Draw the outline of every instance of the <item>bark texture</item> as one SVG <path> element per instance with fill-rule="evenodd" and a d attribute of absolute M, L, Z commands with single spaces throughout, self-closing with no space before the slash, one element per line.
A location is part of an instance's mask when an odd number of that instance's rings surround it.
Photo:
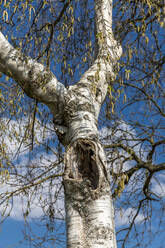
<path fill-rule="evenodd" d="M 115 232 L 113 220 L 114 219 L 113 212 L 113 208 L 108 177 L 106 170 L 106 158 L 101 145 L 97 142 L 85 139 L 80 139 L 69 145 L 66 152 L 65 160 L 66 168 L 64 178 L 66 212 L 67 234 L 68 241 L 67 246 L 69 248 L 109 248 L 116 248 Z"/>
<path fill-rule="evenodd" d="M 108 82 L 113 80 L 113 67 L 121 55 L 122 49 L 113 38 L 112 27 L 112 1 L 106 0 L 97 0 L 95 3 L 95 19 L 97 32 L 98 48 L 96 59 L 94 63 L 82 77 L 76 85 L 70 87 L 66 99 L 66 111 L 65 116 L 69 122 L 65 121 L 67 123 L 68 131 L 66 135 L 64 135 L 65 139 L 64 143 L 67 144 L 65 159 L 65 167 L 66 165 L 64 180 L 66 213 L 67 233 L 67 248 L 117 248 L 116 243 L 114 221 L 113 206 L 112 202 L 105 154 L 101 145 L 98 139 L 97 121 L 100 109 L 107 92 Z"/>
<path fill-rule="evenodd" d="M 115 231 L 113 220 L 113 206 L 111 196 L 109 180 L 107 173 L 106 157 L 98 138 L 97 120 L 101 106 L 106 96 L 108 84 L 113 80 L 113 66 L 121 56 L 122 50 L 114 39 L 112 31 L 112 0 L 95 0 L 95 13 L 96 35 L 98 46 L 95 62 L 84 74 L 78 83 L 66 89 L 56 78 L 51 72 L 42 65 L 28 57 L 26 57 L 19 51 L 13 48 L 0 31 L 0 71 L 16 80 L 28 96 L 36 99 L 46 104 L 52 112 L 54 118 L 55 130 L 62 144 L 66 147 L 64 184 L 65 192 L 66 219 L 67 227 L 67 248 L 116 248 Z"/>

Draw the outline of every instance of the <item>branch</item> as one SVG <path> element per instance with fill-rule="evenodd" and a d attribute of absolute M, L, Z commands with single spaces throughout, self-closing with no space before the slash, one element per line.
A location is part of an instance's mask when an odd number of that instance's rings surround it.
<path fill-rule="evenodd" d="M 143 192 L 146 197 L 146 199 L 155 201 L 159 201 L 156 199 L 151 197 L 152 193 L 153 192 L 149 192 L 149 187 L 153 174 L 154 173 L 150 173 L 147 177 L 143 187 Z"/>
<path fill-rule="evenodd" d="M 49 26 L 53 26 L 54 29 L 55 27 L 61 20 L 67 8 L 72 0 L 68 0 L 64 5 L 59 15 L 53 23 L 47 23 L 43 25 L 40 29 L 40 31 L 44 29 L 45 27 Z"/>
<path fill-rule="evenodd" d="M 1 195 L 1 201 L 0 203 L 1 205 L 6 201 L 12 197 L 18 195 L 27 190 L 32 188 L 45 182 L 49 180 L 50 179 L 59 178 L 57 177 L 62 177 L 63 175 L 63 173 L 55 174 L 54 173 L 50 175 L 46 176 L 43 179 L 42 177 L 48 172 L 43 172 L 43 173 L 35 178 L 27 184 L 21 185 L 17 188 L 12 191 L 6 192 L 2 194 Z M 53 165 L 57 165 L 60 163 L 58 162 Z"/>
<path fill-rule="evenodd" d="M 104 100 L 107 93 L 108 82 L 111 82 L 114 78 L 113 66 L 117 61 L 120 57 L 122 53 L 122 48 L 117 43 L 113 36 L 112 29 L 112 0 L 95 0 L 95 18 L 96 34 L 97 48 L 96 55 L 96 59 L 94 63 L 84 74 L 78 83 L 73 88 L 88 88 L 90 92 L 94 99 L 95 105 L 96 116 L 98 116 L 99 110 L 101 105 Z"/>
<path fill-rule="evenodd" d="M 120 148 L 127 152 L 132 158 L 133 159 L 137 162 L 138 165 L 139 163 L 139 166 L 145 164 L 145 162 L 140 159 L 136 154 L 134 150 L 132 148 L 121 143 L 117 143 L 116 145 L 115 143 L 113 144 L 104 145 L 105 150 L 107 148 L 113 149 L 114 148 Z"/>
<path fill-rule="evenodd" d="M 133 226 L 135 222 L 135 220 L 137 217 L 141 209 L 142 205 L 142 203 L 147 199 L 143 199 L 141 200 L 140 200 L 136 213 L 134 216 L 129 228 L 128 227 L 128 231 L 123 242 L 122 247 L 123 248 L 125 247 L 125 244 L 131 231 Z"/>
<path fill-rule="evenodd" d="M 164 117 L 165 117 L 165 112 L 164 114 L 163 107 L 162 109 L 159 105 L 154 99 L 151 95 L 147 94 L 146 89 L 142 88 L 140 88 L 137 86 L 133 84 L 129 83 L 125 83 L 125 85 L 129 86 L 138 90 L 144 94 L 147 98 L 147 100 L 151 101 L 160 114 Z"/>
<path fill-rule="evenodd" d="M 37 62 L 31 58 L 22 54 L 20 51 L 12 47 L 12 46 L 6 39 L 0 31 L 0 72 L 4 73 L 18 82 L 18 83 L 28 96 L 35 99 L 48 105 L 54 114 L 58 110 L 59 112 L 59 104 L 64 103 L 64 94 L 66 94 L 66 90 L 64 86 L 58 81 L 51 71 L 50 71 L 43 65 Z"/>
<path fill-rule="evenodd" d="M 121 47 L 114 38 L 113 36 L 112 25 L 112 0 L 95 0 L 95 19 L 97 36 L 98 46 L 98 55 L 99 57 L 110 56 L 110 59 L 113 60 L 117 61 L 120 57 L 122 53 L 122 49 Z"/>
<path fill-rule="evenodd" d="M 41 52 L 37 59 L 38 59 L 46 52 L 48 53 L 48 57 L 47 66 L 49 66 L 49 62 L 50 54 L 49 56 L 50 50 L 49 52 L 51 44 L 53 37 L 54 30 L 56 25 L 60 22 L 63 17 L 65 12 L 71 1 L 72 0 L 68 0 L 64 5 L 59 15 L 56 20 L 52 23 L 47 23 L 42 26 L 39 31 L 40 31 L 47 27 L 50 27 L 50 35 L 47 46 L 46 46 L 45 50 Z"/>
<path fill-rule="evenodd" d="M 165 139 L 158 141 L 152 144 L 152 148 L 149 153 L 148 152 L 147 159 L 150 161 L 152 161 L 154 152 L 156 151 L 154 150 L 158 147 L 157 146 L 164 144 L 165 144 Z"/>
<path fill-rule="evenodd" d="M 121 143 L 116 143 L 118 144 L 110 144 L 104 145 L 104 148 L 107 149 L 120 148 L 124 150 L 126 152 L 131 156 L 131 160 L 134 159 L 132 160 L 136 161 L 137 165 L 133 168 L 129 170 L 128 171 L 130 172 L 135 169 L 135 170 L 142 169 L 147 169 L 150 173 L 154 173 L 163 170 L 165 170 L 165 163 L 154 164 L 149 161 L 145 161 L 141 160 L 133 149 Z M 154 144 L 159 145 L 160 141 L 159 143 L 159 141 Z M 123 173 L 127 173 L 127 171 L 126 171 Z"/>

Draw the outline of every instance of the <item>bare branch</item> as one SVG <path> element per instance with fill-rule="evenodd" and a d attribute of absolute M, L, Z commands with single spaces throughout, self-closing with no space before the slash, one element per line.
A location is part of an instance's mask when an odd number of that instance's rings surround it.
<path fill-rule="evenodd" d="M 63 103 L 64 99 L 64 95 L 67 91 L 65 88 L 50 71 L 41 64 L 30 58 L 25 56 L 18 50 L 13 48 L 11 45 L 0 31 L 0 71 L 5 74 L 15 79 L 28 96 L 37 99 L 37 100 L 46 104 L 54 111 L 55 113 L 59 103 Z M 53 102 L 53 107 L 51 106 Z"/>

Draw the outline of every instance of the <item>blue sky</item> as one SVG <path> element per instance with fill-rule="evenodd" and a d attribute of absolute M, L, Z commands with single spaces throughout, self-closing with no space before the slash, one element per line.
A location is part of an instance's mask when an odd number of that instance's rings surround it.
<path fill-rule="evenodd" d="M 22 248 L 23 247 L 19 245 L 18 244 L 20 240 L 22 237 L 23 222 L 21 221 L 17 221 L 8 219 L 8 220 L 4 221 L 6 222 L 0 225 L 0 248 L 21 247 L 19 248 Z M 30 248 L 30 246 L 23 246 L 25 248 Z"/>
<path fill-rule="evenodd" d="M 26 225 L 23 221 L 17 221 L 9 218 L 1 225 L 0 232 L 0 248 L 32 248 L 33 246 L 31 245 L 29 240 L 25 240 L 24 237 L 25 230 L 27 231 L 25 232 L 30 234 Z M 60 229 L 59 228 L 60 232 L 58 235 L 52 235 L 55 233 L 50 234 L 51 237 L 51 235 L 55 238 L 57 238 L 57 241 L 53 242 L 45 242 L 44 245 L 48 248 L 52 248 L 54 247 L 61 248 L 65 247 L 64 238 L 65 240 L 65 227 L 64 223 L 62 223 Z M 39 226 L 40 222 L 34 221 L 38 224 L 38 228 L 36 224 L 34 226 L 34 223 L 30 223 L 32 228 L 33 228 L 36 236 L 40 236 L 45 233 L 45 229 L 41 226 Z M 60 224 L 56 223 L 55 226 L 60 226 Z M 59 240 L 58 242 L 58 237 L 61 239 L 61 243 Z"/>

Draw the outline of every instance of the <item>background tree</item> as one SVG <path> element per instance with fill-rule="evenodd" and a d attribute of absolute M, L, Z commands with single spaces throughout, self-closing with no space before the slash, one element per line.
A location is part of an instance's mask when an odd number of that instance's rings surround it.
<path fill-rule="evenodd" d="M 116 79 L 113 85 L 109 79 L 108 95 L 102 108 L 99 119 L 99 125 L 105 133 L 103 142 L 107 151 L 108 160 L 110 167 L 110 172 L 113 177 L 112 184 L 113 195 L 116 203 L 116 211 L 122 215 L 127 214 L 130 221 L 126 225 L 119 228 L 118 233 L 119 247 L 142 247 L 141 240 L 145 237 L 144 247 L 152 241 L 150 233 L 156 233 L 156 239 L 163 229 L 164 201 L 162 197 L 164 162 L 163 158 L 164 144 L 164 91 L 163 87 L 164 65 L 164 1 L 114 1 L 114 15 L 113 19 L 115 36 L 121 42 L 123 49 L 123 55 L 116 67 Z M 4 203 L 4 216 L 10 214 L 10 210 L 6 206 L 12 207 L 11 199 L 15 200 L 18 193 L 29 199 L 24 206 L 24 216 L 28 217 L 35 201 L 35 195 L 41 195 L 37 203 L 41 205 L 45 215 L 41 218 L 49 230 L 39 239 L 29 236 L 34 245 L 44 246 L 47 241 L 57 243 L 63 240 L 58 235 L 59 222 L 54 223 L 56 218 L 64 218 L 60 199 L 63 195 L 60 177 L 63 173 L 63 167 L 57 165 L 63 162 L 63 149 L 53 134 L 52 117 L 45 106 L 24 96 L 22 91 L 13 80 L 2 76 L 1 81 L 1 143 L 1 159 L 3 170 L 2 181 L 10 174 L 10 179 L 6 184 L 13 185 L 11 194 L 7 195 L 5 190 L 1 198 Z M 94 14 L 93 1 L 16 1 L 1 1 L 1 27 L 3 34 L 7 35 L 12 45 L 52 70 L 58 78 L 66 87 L 74 83 L 87 70 L 94 60 L 95 45 Z M 159 228 L 151 228 L 155 216 L 158 212 L 159 208 L 159 219 L 157 215 L 157 224 Z M 29 150 L 29 155 L 23 163 L 21 155 Z M 16 139 L 18 145 L 14 152 L 11 147 Z M 35 162 L 36 151 L 40 155 Z M 139 218 L 141 221 L 139 226 L 136 221 Z M 51 232 L 54 226 L 56 231 Z M 20 158 L 20 164 L 16 163 Z M 134 236 L 136 241 L 132 242 Z M 101 38 L 98 34 L 97 39 Z"/>

